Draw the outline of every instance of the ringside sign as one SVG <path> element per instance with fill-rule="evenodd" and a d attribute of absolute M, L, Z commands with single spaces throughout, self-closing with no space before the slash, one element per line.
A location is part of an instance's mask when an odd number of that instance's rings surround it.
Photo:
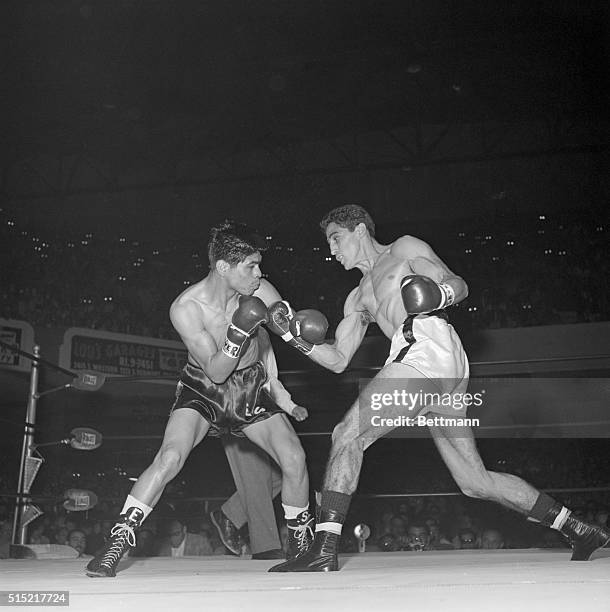
<path fill-rule="evenodd" d="M 0 340 L 21 350 L 31 354 L 33 352 L 34 340 L 34 331 L 31 325 L 24 321 L 0 318 Z M 31 367 L 31 361 L 26 357 L 0 344 L 0 368 L 21 371 L 29 371 Z"/>
<path fill-rule="evenodd" d="M 179 373 L 187 360 L 187 351 L 181 342 L 81 328 L 69 328 L 65 332 L 59 355 L 61 367 L 73 370 L 89 370 L 110 375 L 122 376 L 159 377 L 167 376 L 172 377 Z"/>

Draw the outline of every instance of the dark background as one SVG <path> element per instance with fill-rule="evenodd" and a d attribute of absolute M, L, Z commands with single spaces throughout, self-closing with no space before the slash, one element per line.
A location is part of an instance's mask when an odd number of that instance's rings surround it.
<path fill-rule="evenodd" d="M 0 199 L 2 314 L 48 327 L 79 325 L 172 338 L 166 315 L 170 301 L 184 285 L 206 274 L 205 246 L 210 226 L 228 216 L 249 222 L 270 236 L 272 248 L 263 265 L 282 292 L 306 306 L 324 308 L 334 326 L 347 291 L 359 278 L 328 262 L 318 220 L 330 208 L 350 201 L 365 204 L 378 222 L 381 242 L 409 232 L 426 239 L 471 286 L 471 298 L 455 316 L 459 329 L 607 320 L 608 141 L 608 11 L 606 2 L 344 1 L 233 1 L 81 0 L 25 1 L 2 3 L 3 50 L 0 62 Z M 397 440 L 370 451 L 362 481 L 369 491 L 404 490 L 407 481 L 443 489 L 452 485 L 430 448 L 409 453 Z M 124 309 L 100 321 L 104 296 L 112 294 Z M 131 452 L 133 471 L 150 459 L 154 443 Z M 516 448 L 486 445 L 490 462 L 505 460 Z M 399 462 L 418 473 L 386 472 L 383 482 L 374 467 Z M 573 453 L 608 454 L 603 442 L 580 445 Z M 115 277 L 128 266 L 131 295 L 121 294 Z M 111 448 L 110 470 L 125 465 L 121 449 Z M 5 420 L 5 449 L 20 431 Z M 203 488 L 225 494 L 227 482 L 219 478 Z M 560 441 L 548 451 L 554 457 L 568 456 Z M 492 255 L 506 262 L 500 269 L 490 263 Z M 311 465 L 317 477 L 323 468 L 322 459 Z M 487 312 L 503 310 L 509 313 L 498 320 Z M 326 447 L 309 453 L 324 458 Z M 132 269 L 141 256 L 143 271 Z"/>
<path fill-rule="evenodd" d="M 0 14 L 6 29 L 1 67 L 2 165 L 1 190 L 5 211 L 37 228 L 66 227 L 76 232 L 129 233 L 142 241 L 145 237 L 205 242 L 210 225 L 228 214 L 292 236 L 314 238 L 316 221 L 328 207 L 351 200 L 366 203 L 382 226 L 407 221 L 419 231 L 430 220 L 484 215 L 492 228 L 508 213 L 590 207 L 605 212 L 608 181 L 608 10 L 605 2 L 366 1 L 135 1 L 137 0 L 4 2 Z"/>

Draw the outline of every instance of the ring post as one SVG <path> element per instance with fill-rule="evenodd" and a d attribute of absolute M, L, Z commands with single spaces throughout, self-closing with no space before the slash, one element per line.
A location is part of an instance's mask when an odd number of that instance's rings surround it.
<path fill-rule="evenodd" d="M 29 391 L 26 414 L 20 468 L 18 483 L 18 492 L 15 507 L 12 540 L 13 544 L 24 545 L 26 540 L 27 522 L 23 521 L 31 500 L 28 495 L 34 478 L 26 478 L 26 467 L 31 464 L 33 452 L 37 402 L 38 396 L 37 392 L 39 372 L 39 363 L 35 358 L 32 362 Z M 40 357 L 40 345 L 34 345 L 33 350 L 34 357 Z"/>

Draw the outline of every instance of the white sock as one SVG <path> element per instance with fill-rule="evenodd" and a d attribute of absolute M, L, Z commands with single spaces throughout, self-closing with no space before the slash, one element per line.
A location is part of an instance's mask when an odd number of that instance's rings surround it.
<path fill-rule="evenodd" d="M 563 505 L 560 511 L 554 521 L 550 528 L 560 531 L 570 514 L 570 510 Z"/>
<path fill-rule="evenodd" d="M 284 515 L 287 520 L 296 519 L 298 515 L 303 512 L 308 510 L 308 505 L 304 507 L 298 507 L 292 506 L 282 503 L 284 511 Z"/>
<path fill-rule="evenodd" d="M 122 510 L 121 515 L 125 514 L 128 509 L 133 508 L 137 508 L 141 510 L 144 515 L 141 522 L 143 522 L 153 510 L 153 508 L 141 502 L 134 497 L 128 494 Z"/>
<path fill-rule="evenodd" d="M 324 531 L 340 535 L 342 531 L 342 524 L 335 522 L 327 522 L 321 523 L 316 524 L 315 532 Z"/>

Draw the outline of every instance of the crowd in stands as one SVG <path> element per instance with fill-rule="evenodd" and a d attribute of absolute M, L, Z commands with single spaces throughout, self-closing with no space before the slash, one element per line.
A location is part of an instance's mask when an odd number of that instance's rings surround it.
<path fill-rule="evenodd" d="M 207 518 L 187 522 L 174 517 L 159 519 L 152 515 L 138 533 L 137 546 L 129 552 L 131 557 L 178 556 L 172 549 L 178 549 L 184 540 L 186 545 L 180 556 L 192 556 L 225 554 L 226 551 L 215 529 Z M 27 544 L 55 544 L 73 547 L 79 553 L 73 556 L 86 557 L 95 556 L 103 547 L 114 521 L 102 517 L 97 513 L 90 517 L 82 517 L 82 513 L 71 513 L 50 509 L 28 526 Z M 6 516 L 0 516 L 0 558 L 9 558 L 9 544 L 11 539 L 12 521 Z"/>
<path fill-rule="evenodd" d="M 371 531 L 367 549 L 373 551 L 401 551 L 444 550 L 509 548 L 568 548 L 569 544 L 558 532 L 526 521 L 516 513 L 504 509 L 490 502 L 475 501 L 459 495 L 453 497 L 440 495 L 432 497 L 411 496 L 384 503 L 379 500 L 360 500 L 355 503 L 343 532 L 350 536 L 342 540 L 343 552 L 356 552 L 358 541 L 352 534 L 356 525 L 360 523 L 369 524 Z M 560 496 L 563 502 L 569 505 L 577 516 L 592 523 L 607 526 L 610 507 L 610 497 L 607 492 L 592 497 L 592 493 Z"/>
<path fill-rule="evenodd" d="M 168 306 L 181 289 L 207 275 L 208 262 L 202 238 L 156 244 L 144 238 L 87 234 L 76 236 L 25 228 L 0 209 L 0 252 L 7 265 L 0 267 L 0 318 L 25 320 L 36 327 L 82 327 L 161 338 L 176 338 L 168 319 Z M 457 330 L 600 321 L 610 319 L 610 286 L 602 280 L 610 276 L 607 254 L 608 226 L 596 218 L 578 212 L 554 216 L 522 214 L 500 222 L 496 228 L 476 218 L 435 229 L 433 236 L 399 224 L 379 230 L 382 243 L 411 231 L 429 242 L 450 268 L 469 282 L 470 296 L 450 312 Z M 367 523 L 372 529 L 366 550 L 417 550 L 481 548 L 556 547 L 568 546 L 556 532 L 529 524 L 515 514 L 495 506 L 456 495 L 398 497 L 408 492 L 449 493 L 457 491 L 449 473 L 438 463 L 427 470 L 395 470 L 380 484 L 378 465 L 365 461 L 361 482 L 361 492 L 374 483 L 399 496 L 391 501 L 356 498 L 342 543 L 345 551 L 356 551 L 358 542 L 351 534 L 356 523 Z M 310 240 L 290 239 L 280 226 L 269 229 L 269 251 L 264 255 L 263 270 L 284 296 L 297 306 L 322 309 L 334 327 L 341 318 L 343 299 L 360 277 L 355 273 L 346 273 L 329 255 L 322 235 Z M 76 485 L 96 491 L 101 503 L 87 515 L 65 512 L 58 503 L 43 502 L 45 513 L 29 526 L 30 542 L 69 544 L 82 554 L 93 555 L 102 544 L 122 500 L 132 484 L 120 470 L 108 465 L 104 479 L 84 474 L 77 484 L 69 473 L 41 476 L 35 494 L 57 498 L 58 492 Z M 491 469 L 518 474 L 542 488 L 610 487 L 610 455 L 605 446 L 600 452 L 546 453 L 532 441 L 487 463 Z M 198 534 L 198 549 L 214 555 L 225 552 L 200 502 L 189 504 L 187 499 L 213 493 L 191 490 L 187 473 L 165 491 L 168 502 L 148 518 L 132 556 L 166 553 L 180 533 Z M 564 494 L 560 499 L 589 521 L 607 525 L 610 499 L 607 491 Z M 0 475 L 0 537 L 0 557 L 6 555 L 12 524 L 9 492 L 15 489 L 13 474 Z M 231 481 L 212 494 L 231 494 Z"/>
<path fill-rule="evenodd" d="M 344 528 L 341 543 L 341 552 L 358 552 L 359 541 L 354 534 L 355 525 L 364 524 L 370 527 L 370 536 L 366 542 L 366 551 L 377 552 L 518 548 L 569 548 L 568 542 L 556 531 L 525 521 L 523 517 L 489 502 L 476 501 L 460 496 L 398 496 L 393 499 L 356 499 Z M 131 557 L 228 555 L 202 505 L 176 506 L 162 504 L 151 515 L 138 533 L 136 548 L 129 552 Z M 70 513 L 51 506 L 41 506 L 47 511 L 29 525 L 27 543 L 32 544 L 60 544 L 70 546 L 81 556 L 95 555 L 104 545 L 104 539 L 113 525 L 118 506 L 102 502 L 98 508 L 88 513 Z M 564 493 L 558 496 L 581 519 L 610 528 L 610 494 L 606 492 Z M 7 505 L 0 504 L 0 558 L 7 558 L 12 526 Z M 247 525 L 243 530 L 243 556 L 249 555 Z M 278 527 L 285 546 L 286 537 L 285 526 L 280 518 Z M 183 545 L 182 552 L 176 552 Z"/>
<path fill-rule="evenodd" d="M 35 326 L 60 327 L 78 326 L 162 338 L 176 338 L 167 317 L 170 303 L 184 287 L 208 274 L 208 260 L 202 235 L 176 243 L 90 233 L 77 236 L 27 229 L 0 210 L 0 247 L 4 261 L 12 262 L 0 270 L 0 317 L 26 320 Z M 609 228 L 596 217 L 577 212 L 551 216 L 523 213 L 494 224 L 471 218 L 445 226 L 435 223 L 433 235 L 399 223 L 378 230 L 379 240 L 388 242 L 408 232 L 427 240 L 453 271 L 467 279 L 471 295 L 450 313 L 457 329 L 507 327 L 607 320 L 610 314 L 610 288 L 598 280 L 608 277 L 607 241 Z M 325 312 L 334 327 L 341 318 L 344 298 L 360 277 L 356 272 L 348 273 L 330 257 L 321 232 L 303 238 L 289 234 L 280 226 L 268 229 L 269 248 L 264 256 L 263 271 L 286 298 L 298 306 L 317 308 Z"/>
<path fill-rule="evenodd" d="M 342 542 L 343 552 L 356 552 L 359 544 L 353 533 L 356 525 L 363 523 L 371 528 L 367 551 L 429 550 L 449 550 L 473 548 L 548 548 L 569 546 L 555 531 L 527 522 L 521 516 L 494 503 L 471 499 L 461 494 L 429 444 L 427 453 L 423 441 L 410 455 L 400 440 L 395 440 L 383 450 L 384 440 L 378 443 L 387 465 L 408 465 L 402 470 L 380 470 L 379 456 L 371 456 L 366 460 L 358 492 L 351 507 Z M 545 489 L 587 521 L 609 526 L 610 498 L 610 457 L 607 440 L 592 440 L 480 441 L 481 452 L 489 469 L 517 474 L 538 487 Z M 34 488 L 37 505 L 46 512 L 29 525 L 30 543 L 67 543 L 85 554 L 95 554 L 111 527 L 132 484 L 120 470 L 106 470 L 102 478 L 87 473 L 48 477 L 46 465 Z M 230 476 L 202 491 L 201 480 L 187 472 L 168 485 L 158 505 L 145 524 L 134 556 L 172 555 L 171 543 L 187 537 L 191 554 L 227 554 L 208 518 L 208 511 L 235 490 Z M 96 491 L 99 503 L 87 513 L 64 511 L 60 491 L 77 486 Z M 6 555 L 12 524 L 12 506 L 7 495 L 0 499 L 0 553 Z M 401 460 L 393 456 L 400 445 L 404 449 Z M 244 528 L 244 554 L 248 554 L 247 532 Z M 277 507 L 278 525 L 282 532 L 281 510 Z M 1 481 L 10 486 L 11 477 Z"/>

